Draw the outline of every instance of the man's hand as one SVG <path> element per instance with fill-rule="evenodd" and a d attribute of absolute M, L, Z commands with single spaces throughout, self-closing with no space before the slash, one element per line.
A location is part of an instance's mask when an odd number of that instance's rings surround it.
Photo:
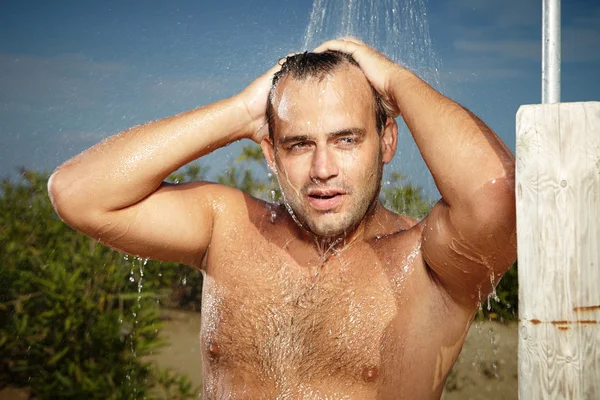
<path fill-rule="evenodd" d="M 358 64 L 365 75 L 371 84 L 382 97 L 386 111 L 390 117 L 397 117 L 400 113 L 393 91 L 394 81 L 398 75 L 409 72 L 409 71 L 393 62 L 376 50 L 357 39 L 350 37 L 328 41 L 322 44 L 313 51 L 316 52 L 323 52 L 329 50 L 339 51 L 351 55 Z"/>
<path fill-rule="evenodd" d="M 265 115 L 268 98 L 271 87 L 274 74 L 281 69 L 280 61 L 273 67 L 250 84 L 244 90 L 234 97 L 242 104 L 247 111 L 249 120 L 248 133 L 248 138 L 259 144 L 268 130 L 268 122 Z"/>

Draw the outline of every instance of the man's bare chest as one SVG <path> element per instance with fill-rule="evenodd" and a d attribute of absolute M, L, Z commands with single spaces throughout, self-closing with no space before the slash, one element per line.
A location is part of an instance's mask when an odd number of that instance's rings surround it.
<path fill-rule="evenodd" d="M 392 265 L 369 247 L 355 249 L 351 252 L 333 256 L 321 265 L 303 265 L 298 262 L 300 258 L 274 247 L 255 246 L 250 248 L 241 249 L 222 258 L 217 272 L 206 275 L 202 316 L 203 321 L 202 336 L 205 360 L 216 368 L 220 366 L 254 370 L 261 379 L 275 383 L 297 379 L 302 382 L 332 378 L 341 381 L 370 383 L 377 380 L 386 355 L 382 353 L 391 347 L 386 342 L 398 340 L 398 331 L 392 337 L 390 327 L 410 312 L 402 298 L 411 296 L 410 276 L 414 268 L 409 257 L 398 258 L 398 265 Z"/>

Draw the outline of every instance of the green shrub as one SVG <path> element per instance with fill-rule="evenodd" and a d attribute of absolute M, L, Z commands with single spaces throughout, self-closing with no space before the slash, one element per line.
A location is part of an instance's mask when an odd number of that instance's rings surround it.
<path fill-rule="evenodd" d="M 158 370 L 141 358 L 161 346 L 158 336 L 160 326 L 158 302 L 170 280 L 156 273 L 160 263 L 147 263 L 141 260 L 128 260 L 120 254 L 76 232 L 61 222 L 54 212 L 46 193 L 47 176 L 23 170 L 23 180 L 17 184 L 4 180 L 0 195 L 0 258 L 3 262 L 0 276 L 0 383 L 30 387 L 33 395 L 39 398 L 91 399 L 129 399 L 149 397 L 152 386 L 163 385 Z"/>
<path fill-rule="evenodd" d="M 390 172 L 386 185 L 382 188 L 380 198 L 385 207 L 397 213 L 415 218 L 415 219 L 420 220 L 427 216 L 433 206 L 433 202 L 422 194 L 421 188 L 411 184 L 403 184 L 402 181 L 406 180 L 405 176 L 398 172 Z"/>

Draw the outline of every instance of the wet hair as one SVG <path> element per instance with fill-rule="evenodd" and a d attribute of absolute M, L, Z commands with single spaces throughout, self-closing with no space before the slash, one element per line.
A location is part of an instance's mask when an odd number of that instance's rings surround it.
<path fill-rule="evenodd" d="M 266 110 L 266 117 L 269 124 L 269 137 L 273 142 L 274 134 L 273 130 L 274 116 L 274 111 L 272 102 L 275 90 L 280 80 L 284 77 L 288 75 L 297 80 L 305 80 L 311 78 L 321 80 L 332 73 L 341 66 L 350 64 L 359 67 L 358 63 L 353 59 L 351 55 L 337 51 L 330 50 L 322 53 L 305 52 L 286 57 L 282 62 L 280 71 L 274 74 L 271 90 L 270 89 Z M 387 119 L 387 115 L 381 97 L 371 85 L 375 107 L 375 120 L 378 133 L 381 133 Z"/>

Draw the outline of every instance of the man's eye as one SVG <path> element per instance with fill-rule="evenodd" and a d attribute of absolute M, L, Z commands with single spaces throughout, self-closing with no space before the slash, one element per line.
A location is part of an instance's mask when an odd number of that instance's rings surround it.
<path fill-rule="evenodd" d="M 311 144 L 307 142 L 297 142 L 299 143 L 295 143 L 290 146 L 289 146 L 288 150 L 300 150 L 306 148 Z"/>
<path fill-rule="evenodd" d="M 342 144 L 343 145 L 352 145 L 356 143 L 356 139 L 353 137 L 343 137 L 339 139 L 338 138 L 338 143 Z"/>

